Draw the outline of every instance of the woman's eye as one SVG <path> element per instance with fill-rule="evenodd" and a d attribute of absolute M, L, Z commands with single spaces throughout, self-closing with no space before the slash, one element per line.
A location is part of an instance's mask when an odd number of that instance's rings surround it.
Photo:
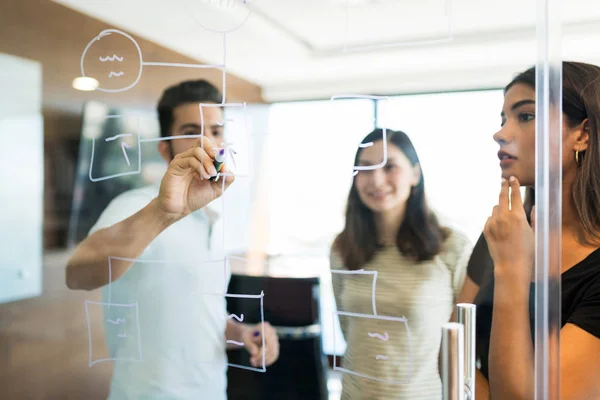
<path fill-rule="evenodd" d="M 535 117 L 535 115 L 531 113 L 522 113 L 520 114 L 519 115 L 519 120 L 523 122 L 527 122 L 532 121 Z"/>
<path fill-rule="evenodd" d="M 386 170 L 389 171 L 394 170 L 397 166 L 393 164 L 387 164 L 385 167 Z"/>

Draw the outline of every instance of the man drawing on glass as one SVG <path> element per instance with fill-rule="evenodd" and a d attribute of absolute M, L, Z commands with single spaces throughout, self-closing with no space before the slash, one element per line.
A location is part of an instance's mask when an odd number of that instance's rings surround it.
<path fill-rule="evenodd" d="M 200 112 L 199 104 L 221 104 L 222 97 L 218 90 L 207 81 L 184 81 L 167 89 L 159 100 L 158 108 L 161 136 L 200 135 L 204 124 L 204 137 L 160 141 L 158 147 L 161 157 L 170 164 L 160 184 L 129 191 L 115 198 L 104 211 L 86 239 L 77 247 L 66 268 L 66 284 L 71 289 L 93 290 L 102 287 L 107 302 L 107 287 L 110 287 L 110 302 L 138 302 L 140 310 L 140 325 L 143 361 L 138 363 L 116 361 L 111 387 L 111 399 L 161 398 L 166 399 L 226 399 L 226 341 L 242 343 L 250 354 L 250 365 L 262 368 L 263 354 L 266 367 L 275 362 L 279 354 L 279 342 L 275 331 L 269 324 L 250 326 L 227 317 L 224 296 L 204 295 L 200 293 L 224 293 L 230 276 L 205 263 L 209 256 L 218 216 L 208 205 L 221 196 L 234 180 L 234 176 L 222 176 L 216 181 L 208 179 L 217 175 L 213 163 L 222 139 L 223 112 L 221 107 L 202 107 Z M 125 338 L 107 334 L 106 339 L 111 358 L 127 358 Z M 147 263 L 111 259 L 111 274 L 106 264 L 110 256 L 143 261 Z M 149 260 L 166 260 L 159 268 Z"/>

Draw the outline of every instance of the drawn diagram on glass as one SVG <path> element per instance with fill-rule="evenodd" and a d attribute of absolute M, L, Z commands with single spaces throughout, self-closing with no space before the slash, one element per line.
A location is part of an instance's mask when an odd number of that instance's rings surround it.
<path fill-rule="evenodd" d="M 141 263 L 148 267 L 152 264 L 157 264 L 162 267 L 170 266 L 178 264 L 188 269 L 181 270 L 185 275 L 180 276 L 180 280 L 192 285 L 204 282 L 211 282 L 204 289 L 217 286 L 223 288 L 223 294 L 227 291 L 228 278 L 227 259 L 223 259 L 212 261 L 200 261 L 196 262 L 182 261 L 146 260 L 122 257 L 108 256 L 108 283 L 105 301 L 85 301 L 85 309 L 88 332 L 89 354 L 89 366 L 108 361 L 137 362 L 144 361 L 142 354 L 142 325 L 140 321 L 140 314 L 144 314 L 144 305 L 129 298 L 124 301 L 114 301 L 113 286 L 117 283 L 113 281 L 113 268 L 115 261 L 124 261 L 137 264 Z M 103 340 L 108 337 L 112 342 L 118 346 L 118 357 L 109 357 L 94 354 L 98 350 L 93 346 L 96 340 Z M 193 281 L 189 278 L 194 275 L 186 275 L 190 270 L 197 270 L 197 262 L 205 264 L 201 279 Z M 99 321 L 103 320 L 104 332 L 99 331 L 102 337 L 94 338 L 98 331 L 92 328 L 93 321 Z M 157 276 L 155 284 L 157 288 L 162 284 L 167 284 L 161 276 Z M 134 298 L 138 296 L 128 291 L 128 295 Z M 153 321 L 159 326 L 162 321 Z M 161 268 L 161 272 L 165 272 L 168 268 Z M 172 269 L 168 275 L 173 276 Z M 146 309 L 146 319 L 149 311 Z M 260 303 L 262 308 L 262 299 Z"/>
<path fill-rule="evenodd" d="M 373 165 L 355 165 L 353 168 L 353 176 L 356 176 L 360 171 L 371 170 L 382 168 L 386 165 L 388 160 L 387 141 L 387 127 L 382 129 L 383 158 L 380 163 Z M 381 101 L 382 108 L 385 109 L 387 104 L 388 97 L 383 96 L 353 94 L 344 94 L 330 97 L 330 101 L 354 99 L 367 99 L 377 101 Z M 359 148 L 365 148 L 373 146 L 373 142 L 368 142 L 370 143 L 359 144 Z M 374 116 L 373 120 L 375 125 L 376 121 Z"/>
<path fill-rule="evenodd" d="M 381 378 L 373 375 L 371 371 L 366 367 L 363 371 L 359 365 L 356 370 L 352 370 L 337 366 L 336 359 L 338 351 L 336 347 L 335 335 L 333 340 L 334 370 L 381 382 L 393 384 L 405 384 L 410 381 L 412 374 L 412 341 L 408 324 L 408 320 L 404 317 L 395 317 L 378 315 L 376 307 L 376 286 L 378 275 L 378 271 L 367 271 L 362 269 L 358 270 L 331 270 L 331 274 L 352 275 L 373 275 L 371 299 L 372 314 L 359 313 L 343 311 L 336 311 L 333 313 L 334 329 L 336 320 L 341 321 L 340 317 L 357 319 L 361 320 L 386 321 L 388 328 L 390 322 L 397 326 L 393 330 L 379 331 L 374 329 L 368 331 L 364 339 L 365 341 L 372 340 L 395 343 L 408 343 L 409 370 L 408 377 L 403 380 L 393 380 Z M 376 360 L 384 362 L 391 360 L 388 354 L 375 354 L 371 356 Z M 399 334 L 399 332 L 404 332 L 404 334 Z"/>
<path fill-rule="evenodd" d="M 259 310 L 260 316 L 260 327 L 262 344 L 261 349 L 261 358 L 262 362 L 260 367 L 255 367 L 233 363 L 226 364 L 230 367 L 259 372 L 266 373 L 265 356 L 265 346 L 264 323 L 264 292 L 261 291 L 261 293 L 257 295 L 243 294 L 232 294 L 204 293 L 203 296 L 223 296 L 227 299 L 237 299 L 238 302 L 243 301 L 250 304 L 250 307 L 255 307 Z M 226 344 L 234 347 L 245 348 L 245 343 L 225 337 Z M 228 313 L 228 318 L 243 323 L 244 321 L 244 314 Z M 209 363 L 211 361 L 203 361 Z"/>
<path fill-rule="evenodd" d="M 81 73 L 83 77 L 89 77 L 90 73 L 86 75 L 86 68 L 94 71 L 92 77 L 98 81 L 99 85 L 95 90 L 112 93 L 127 91 L 137 85 L 142 76 L 143 68 L 153 66 L 204 69 L 217 69 L 221 71 L 223 82 L 223 103 L 226 103 L 226 67 L 225 63 L 226 37 L 223 37 L 224 63 L 215 65 L 157 62 L 150 62 L 143 59 L 141 48 L 137 42 L 131 35 L 116 29 L 108 29 L 102 31 L 87 44 L 83 51 L 80 62 Z M 106 54 L 97 43 L 110 40 L 110 45 L 117 46 L 113 41 L 116 37 L 120 38 L 117 47 L 128 54 L 120 54 L 110 51 Z M 96 43 L 99 49 L 94 49 Z"/>
<path fill-rule="evenodd" d="M 85 300 L 85 311 L 88 330 L 89 354 L 89 367 L 101 362 L 114 361 L 122 361 L 139 362 L 143 361 L 142 355 L 141 334 L 139 319 L 139 307 L 137 303 L 125 304 L 91 301 Z M 95 353 L 93 331 L 91 324 L 92 318 L 90 314 L 95 311 L 101 313 L 105 320 L 105 330 L 104 335 L 114 337 L 123 342 L 122 350 L 126 352 L 128 349 L 130 354 L 121 354 L 117 357 L 96 358 Z M 108 308 L 112 308 L 110 314 L 106 312 Z"/>
<path fill-rule="evenodd" d="M 247 163 L 243 163 L 247 171 L 238 174 L 236 159 L 238 155 L 236 143 L 241 142 L 242 147 L 249 148 L 249 133 L 247 127 L 246 103 L 229 103 L 225 104 L 200 104 L 201 135 L 177 135 L 173 136 L 141 139 L 140 134 L 139 123 L 140 117 L 133 115 L 110 115 L 103 118 L 108 119 L 119 119 L 127 117 L 137 117 L 137 132 L 126 132 L 107 138 L 93 138 L 92 143 L 90 165 L 88 174 L 90 181 L 97 182 L 128 175 L 140 174 L 142 169 L 142 154 L 141 143 L 196 138 L 204 136 L 204 117 L 202 109 L 206 107 L 217 107 L 235 109 L 240 111 L 235 118 L 229 116 L 218 124 L 222 126 L 226 123 L 232 125 L 232 134 L 238 139 L 216 144 L 225 148 L 227 159 L 231 160 L 233 167 L 232 171 L 219 176 L 248 176 L 250 172 L 250 154 L 246 155 Z M 96 151 L 98 146 L 115 146 L 120 149 L 123 156 L 123 164 L 116 166 L 111 164 L 113 168 L 117 167 L 125 170 L 104 175 L 94 176 L 94 170 Z"/>
<path fill-rule="evenodd" d="M 249 157 L 245 157 L 247 158 L 246 172 L 240 172 L 236 159 L 239 156 L 236 150 L 238 142 L 243 142 L 239 144 L 248 150 L 250 149 L 249 136 L 247 125 L 246 103 L 229 103 L 225 104 L 199 104 L 201 120 L 201 136 L 203 136 L 205 131 L 204 115 L 203 108 L 222 108 L 231 110 L 238 109 L 242 111 L 242 118 L 227 118 L 217 123 L 220 127 L 227 123 L 230 128 L 229 133 L 230 136 L 236 136 L 235 140 L 227 140 L 216 145 L 224 150 L 225 162 L 230 172 L 220 173 L 217 174 L 217 180 L 221 177 L 233 176 L 240 177 L 246 177 L 250 175 L 249 166 L 251 165 Z M 202 141 L 202 148 L 204 148 L 204 144 Z M 250 155 L 250 151 L 248 151 L 248 156 Z"/>
<path fill-rule="evenodd" d="M 385 6 L 389 5 L 406 8 L 410 6 L 410 3 L 403 6 L 396 0 L 384 0 L 377 2 L 368 2 L 366 6 L 353 7 L 351 0 L 345 0 L 345 36 L 343 52 L 356 52 L 383 49 L 393 47 L 426 45 L 448 42 L 453 39 L 452 14 L 452 0 L 443 0 L 443 24 L 441 27 L 444 32 L 422 40 L 405 40 L 399 39 L 384 43 L 357 45 L 352 45 L 350 37 L 351 32 L 355 32 L 362 28 L 365 29 L 364 22 L 365 15 L 364 11 L 364 7 L 375 7 L 379 5 Z M 360 22 L 353 22 L 352 14 L 353 8 L 357 8 L 356 15 L 360 17 Z M 396 10 L 386 9 L 386 13 L 401 11 L 401 9 Z"/>
<path fill-rule="evenodd" d="M 241 308 L 253 310 L 253 308 L 257 311 L 252 314 L 260 315 L 259 323 L 261 328 L 262 352 L 261 356 L 262 360 L 261 367 L 255 367 L 233 363 L 228 363 L 228 366 L 258 372 L 266 372 L 265 358 L 264 319 L 264 293 L 262 290 L 260 294 L 240 294 L 228 293 L 228 281 L 227 277 L 230 272 L 230 262 L 233 261 L 240 263 L 245 263 L 247 262 L 243 257 L 227 256 L 223 258 L 207 262 L 207 268 L 223 268 L 223 273 L 226 278 L 226 282 L 221 293 L 219 291 L 212 293 L 201 291 L 190 293 L 190 295 L 198 294 L 202 296 L 217 297 L 223 297 L 226 299 L 237 299 L 238 303 L 242 301 L 250 305 Z M 247 323 L 247 316 L 243 313 L 236 314 L 228 311 L 227 316 L 227 320 L 234 320 L 241 323 Z M 243 342 L 225 337 L 225 341 L 226 345 L 241 347 L 245 346 Z M 199 360 L 203 363 L 212 363 L 212 360 Z"/>
<path fill-rule="evenodd" d="M 215 33 L 221 33 L 223 34 L 230 33 L 240 28 L 247 22 L 253 12 L 249 6 L 254 0 L 180 0 L 183 4 L 187 14 L 200 26 L 206 30 Z"/>

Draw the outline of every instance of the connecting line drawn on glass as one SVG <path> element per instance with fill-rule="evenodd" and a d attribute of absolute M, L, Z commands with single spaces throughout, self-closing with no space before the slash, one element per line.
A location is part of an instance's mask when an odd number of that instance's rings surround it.
<path fill-rule="evenodd" d="M 218 34 L 225 34 L 233 32 L 241 28 L 247 22 L 251 15 L 252 11 L 248 4 L 252 1 L 244 0 L 181 0 L 183 3 L 188 15 L 202 28 L 210 32 Z M 199 3 L 217 6 L 221 12 L 227 12 L 226 23 L 225 25 L 222 20 L 214 19 L 211 13 L 205 11 L 199 15 L 203 20 L 199 20 L 196 13 L 189 7 L 193 4 L 197 5 Z M 219 22 L 222 26 L 214 25 L 215 20 Z M 239 8 L 244 10 L 238 12 Z"/>
<path fill-rule="evenodd" d="M 226 38 L 224 34 L 223 39 L 223 63 L 214 65 L 202 64 L 175 63 L 161 62 L 154 62 L 144 61 L 140 47 L 136 40 L 130 35 L 122 31 L 115 29 L 108 29 L 102 31 L 87 44 L 83 51 L 80 62 L 81 76 L 86 77 L 84 62 L 86 56 L 91 46 L 106 37 L 114 34 L 122 36 L 132 42 L 136 49 L 139 60 L 139 65 L 138 72 L 133 82 L 129 84 L 125 83 L 125 86 L 114 89 L 103 88 L 100 86 L 94 90 L 112 93 L 116 93 L 126 91 L 137 85 L 142 76 L 143 67 L 155 66 L 166 67 L 192 68 L 197 69 L 217 69 L 221 71 L 223 83 L 223 96 L 222 103 L 226 103 Z M 102 63 L 118 61 L 120 63 L 124 61 L 124 57 L 113 54 L 113 56 L 99 57 L 99 61 Z M 116 77 L 120 78 L 126 75 L 123 71 L 111 71 L 106 75 L 110 78 Z"/>
<path fill-rule="evenodd" d="M 374 165 L 366 165 L 359 166 L 355 165 L 353 168 L 353 176 L 357 175 L 359 171 L 372 170 L 383 168 L 387 164 L 388 158 L 387 135 L 387 128 L 383 128 L 382 131 L 383 155 L 383 159 L 381 163 Z M 365 95 L 357 94 L 344 94 L 340 95 L 331 96 L 330 101 L 342 100 L 363 99 L 386 102 L 390 98 L 386 96 Z M 359 144 L 359 148 L 365 148 L 373 146 L 373 142 Z M 376 121 L 374 116 L 373 121 L 375 126 Z M 385 105 L 389 103 L 381 103 Z"/>
<path fill-rule="evenodd" d="M 199 109 L 201 120 L 201 136 L 203 136 L 205 132 L 205 125 L 203 108 L 213 108 L 217 107 L 222 108 L 241 108 L 243 112 L 243 133 L 247 144 L 249 144 L 249 135 L 247 125 L 247 109 L 245 101 L 244 103 L 211 104 L 199 104 Z M 235 169 L 237 167 L 235 159 L 236 152 L 233 147 L 235 143 L 231 142 L 223 142 L 218 145 L 226 150 L 226 158 L 231 160 Z M 240 177 L 245 177 L 249 176 L 249 171 L 245 174 L 240 174 L 236 172 L 234 173 L 229 172 L 223 173 L 217 173 L 217 180 L 221 177 L 233 176 Z M 226 119 L 218 122 L 217 125 L 222 126 L 224 125 L 224 121 L 234 122 L 233 118 L 226 118 Z M 204 149 L 204 143 L 201 142 L 202 149 Z"/>
<path fill-rule="evenodd" d="M 350 0 L 346 0 L 345 27 L 345 38 L 343 52 L 357 52 L 384 49 L 394 47 L 404 47 L 436 44 L 449 42 L 453 40 L 453 31 L 451 11 L 452 11 L 452 0 L 444 0 L 444 13 L 446 21 L 445 32 L 444 34 L 438 37 L 428 39 L 411 41 L 404 41 L 400 40 L 387 43 L 383 43 L 371 45 L 349 45 L 350 23 Z"/>
<path fill-rule="evenodd" d="M 251 367 L 243 365 L 231 363 L 228 363 L 228 366 L 262 373 L 266 372 L 265 357 L 265 346 L 264 323 L 264 293 L 262 290 L 259 295 L 237 294 L 208 293 L 202 293 L 202 295 L 213 296 L 223 296 L 227 298 L 257 299 L 259 299 L 260 303 L 260 321 L 262 336 L 261 334 L 262 346 L 262 363 L 260 368 Z M 226 339 L 226 343 L 234 344 L 240 346 L 245 345 L 241 342 Z"/>
<path fill-rule="evenodd" d="M 406 384 L 410 382 L 412 377 L 413 354 L 412 353 L 412 339 L 408 325 L 408 320 L 404 317 L 394 317 L 365 314 L 346 312 L 340 312 L 338 311 L 333 313 L 333 319 L 334 321 L 341 316 L 352 318 L 372 319 L 375 320 L 402 323 L 404 327 L 408 344 L 409 370 L 408 377 L 404 380 L 396 380 L 384 379 L 371 375 L 367 372 L 360 372 L 337 366 L 336 358 L 337 356 L 335 337 L 333 338 L 334 358 L 333 362 L 334 370 L 354 375 L 368 379 L 391 384 Z M 375 357 L 376 360 L 389 360 L 388 356 L 378 354 Z"/>
<path fill-rule="evenodd" d="M 139 116 L 137 120 L 137 132 L 120 134 L 111 137 L 105 138 L 104 142 L 109 143 L 118 139 L 135 136 L 137 144 L 137 163 L 135 169 L 105 176 L 93 177 L 93 170 L 95 159 L 96 139 L 92 139 L 92 145 L 89 170 L 88 176 L 91 182 L 98 182 L 123 176 L 141 174 L 142 155 L 141 146 L 142 143 L 196 138 L 201 138 L 204 134 L 204 117 L 202 111 L 202 107 L 229 107 L 233 108 L 240 107 L 243 111 L 242 124 L 243 136 L 249 145 L 249 133 L 247 127 L 246 103 L 229 103 L 227 104 L 200 104 L 201 135 L 179 135 L 173 136 L 141 139 L 140 135 Z M 235 156 L 237 153 L 233 148 L 234 143 L 230 142 L 224 142 L 220 144 L 227 149 L 228 157 L 236 168 Z M 121 148 L 125 159 L 128 166 L 132 166 L 127 151 L 131 149 L 130 145 L 123 141 L 121 141 Z M 219 174 L 219 176 L 249 176 L 249 172 L 243 175 L 234 173 Z M 110 115 L 105 117 L 107 119 L 115 119 L 125 117 L 121 115 Z M 231 117 L 219 122 L 221 126 L 227 121 L 235 121 Z M 201 147 L 204 148 L 204 143 L 201 141 Z M 129 116 L 135 117 L 134 114 Z"/>
<path fill-rule="evenodd" d="M 139 362 L 143 361 L 141 342 L 141 331 L 139 321 L 139 308 L 138 303 L 125 304 L 91 301 L 85 300 L 85 309 L 88 332 L 89 356 L 89 367 L 101 362 L 114 361 L 124 361 Z M 108 307 L 113 307 L 120 310 L 127 311 L 133 309 L 135 313 L 134 322 L 128 324 L 128 319 L 122 318 L 117 318 L 113 320 L 107 318 L 107 322 L 117 326 L 123 326 L 123 329 L 129 328 L 115 335 L 122 339 L 137 340 L 136 354 L 133 354 L 129 357 L 125 357 L 103 358 L 94 360 L 93 353 L 94 350 L 93 345 L 91 321 L 89 309 L 92 306 L 98 306 L 103 308 Z M 132 330 L 132 324 L 135 331 L 132 335 L 128 335 Z"/>
<path fill-rule="evenodd" d="M 376 284 L 378 275 L 378 271 L 366 271 L 363 269 L 358 270 L 333 270 L 329 271 L 333 274 L 352 275 L 373 275 L 372 292 L 372 305 L 373 315 L 377 317 L 376 300 Z"/>

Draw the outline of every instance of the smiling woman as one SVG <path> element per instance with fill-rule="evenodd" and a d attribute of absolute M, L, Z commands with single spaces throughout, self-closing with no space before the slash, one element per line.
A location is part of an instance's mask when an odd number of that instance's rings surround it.
<path fill-rule="evenodd" d="M 439 327 L 449 320 L 457 293 L 461 290 L 466 272 L 466 261 L 471 249 L 468 239 L 462 234 L 441 225 L 436 216 L 429 208 L 426 201 L 423 175 L 416 151 L 407 135 L 400 131 L 376 129 L 364 138 L 356 154 L 354 165 L 363 166 L 385 164 L 382 168 L 362 170 L 356 175 L 348 197 L 344 230 L 336 238 L 331 253 L 332 280 L 342 331 L 347 343 L 344 359 L 343 398 L 396 399 L 436 399 L 442 391 L 436 363 L 441 332 Z M 373 282 L 360 278 L 364 274 L 373 274 Z"/>

